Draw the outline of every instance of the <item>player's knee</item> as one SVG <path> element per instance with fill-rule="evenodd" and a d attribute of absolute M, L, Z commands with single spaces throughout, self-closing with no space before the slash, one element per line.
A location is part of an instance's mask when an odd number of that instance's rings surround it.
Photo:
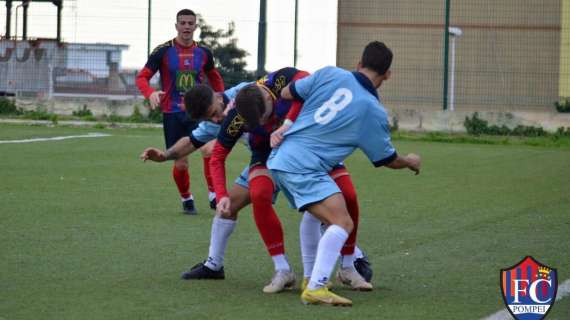
<path fill-rule="evenodd" d="M 250 190 L 250 194 L 251 202 L 254 204 L 263 203 L 267 203 L 271 204 L 272 202 L 273 193 L 272 190 L 269 190 L 265 188 L 251 188 Z"/>
<path fill-rule="evenodd" d="M 352 220 L 349 215 L 348 217 L 343 218 L 341 223 L 340 226 L 349 234 L 353 231 L 354 227 L 354 225 Z"/>
<path fill-rule="evenodd" d="M 260 203 L 268 204 L 272 204 L 273 194 L 274 189 L 273 188 L 273 183 L 269 177 L 264 175 L 259 175 L 250 179 L 250 185 L 249 192 L 251 201 L 254 205 Z"/>
<path fill-rule="evenodd" d="M 232 220 L 234 221 L 237 220 L 237 211 L 234 211 L 230 210 L 229 212 L 225 213 L 217 213 L 218 216 L 223 219 Z"/>
<path fill-rule="evenodd" d="M 177 160 L 176 162 L 175 160 L 174 166 L 177 170 L 181 171 L 184 170 L 188 170 L 188 164 L 186 160 Z"/>

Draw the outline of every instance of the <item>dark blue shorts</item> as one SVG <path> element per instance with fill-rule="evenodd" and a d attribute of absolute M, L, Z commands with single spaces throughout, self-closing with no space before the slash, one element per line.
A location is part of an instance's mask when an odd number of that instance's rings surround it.
<path fill-rule="evenodd" d="M 181 138 L 190 136 L 191 132 L 196 128 L 198 122 L 189 119 L 186 112 L 177 112 L 173 113 L 163 113 L 163 125 L 165 141 L 166 147 L 169 148 L 177 142 Z"/>

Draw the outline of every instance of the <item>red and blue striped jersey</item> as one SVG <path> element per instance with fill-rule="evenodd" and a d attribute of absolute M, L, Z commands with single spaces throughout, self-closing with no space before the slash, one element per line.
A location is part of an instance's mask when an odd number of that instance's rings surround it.
<path fill-rule="evenodd" d="M 174 39 L 160 45 L 153 50 L 145 66 L 138 74 L 136 79 L 136 83 L 139 89 L 146 99 L 155 91 L 148 82 L 157 71 L 160 73 L 160 81 L 162 90 L 165 94 L 161 101 L 161 108 L 163 113 L 169 113 L 185 111 L 183 99 L 184 93 L 193 86 L 204 82 L 204 75 L 206 76 L 211 87 L 217 92 L 221 92 L 225 89 L 222 78 L 215 66 L 213 56 L 210 50 L 206 47 L 200 46 L 195 42 L 190 46 L 186 47 L 181 45 Z"/>

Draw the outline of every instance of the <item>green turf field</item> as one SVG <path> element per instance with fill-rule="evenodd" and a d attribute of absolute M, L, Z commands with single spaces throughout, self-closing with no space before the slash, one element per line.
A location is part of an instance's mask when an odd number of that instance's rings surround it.
<path fill-rule="evenodd" d="M 504 308 L 499 291 L 499 271 L 514 264 L 527 254 L 558 270 L 561 283 L 570 277 L 570 148 L 437 143 L 399 140 L 395 142 L 400 153 L 417 152 L 423 157 L 423 172 L 419 177 L 408 172 L 373 168 L 359 151 L 346 162 L 358 190 L 361 207 L 360 245 L 369 255 L 373 264 L 375 291 L 368 293 L 336 290 L 355 302 L 352 308 L 305 306 L 300 303 L 298 290 L 274 295 L 263 294 L 261 290 L 272 274 L 272 265 L 253 223 L 250 210 L 245 210 L 230 242 L 226 259 L 226 281 L 187 281 L 179 280 L 180 272 L 206 258 L 212 214 L 208 208 L 201 158 L 196 154 L 191 157 L 192 188 L 200 215 L 191 217 L 182 214 L 176 189 L 170 178 L 171 164 L 142 163 L 137 156 L 147 146 L 163 147 L 162 131 L 158 129 L 82 129 L 0 125 L 0 140 L 84 134 L 90 132 L 109 133 L 110 137 L 16 144 L 0 144 L 0 319 L 375 319 L 479 319 Z M 298 275 L 302 275 L 298 244 L 298 224 L 301 216 L 288 208 L 281 196 L 276 207 L 284 225 L 289 258 Z M 239 146 L 229 159 L 228 177 L 235 177 L 249 160 L 246 150 Z M 570 319 L 570 296 L 555 304 L 547 319 Z"/>

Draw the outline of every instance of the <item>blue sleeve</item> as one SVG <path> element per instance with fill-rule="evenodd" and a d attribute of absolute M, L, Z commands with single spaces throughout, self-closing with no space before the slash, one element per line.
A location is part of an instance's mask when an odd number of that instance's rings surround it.
<path fill-rule="evenodd" d="M 300 101 L 304 101 L 311 95 L 313 91 L 319 87 L 320 83 L 324 82 L 328 77 L 329 79 L 333 67 L 326 67 L 318 70 L 313 74 L 293 82 L 290 87 L 290 91 L 294 98 Z"/>
<path fill-rule="evenodd" d="M 385 165 L 393 161 L 397 156 L 396 150 L 392 144 L 389 126 L 386 113 L 379 105 L 369 107 L 370 112 L 366 113 L 363 113 L 365 117 L 363 121 L 362 128 L 359 140 L 359 146 L 373 164 L 377 167 Z"/>
<path fill-rule="evenodd" d="M 235 86 L 224 91 L 224 93 L 227 97 L 230 100 L 234 100 L 237 95 L 238 92 L 244 87 L 252 83 L 253 82 L 242 82 Z"/>
<path fill-rule="evenodd" d="M 219 132 L 220 126 L 219 124 L 216 124 L 209 121 L 201 121 L 196 129 L 193 130 L 190 137 L 193 144 L 197 147 L 200 145 L 200 147 L 205 144 L 212 140 L 216 139 Z"/>

